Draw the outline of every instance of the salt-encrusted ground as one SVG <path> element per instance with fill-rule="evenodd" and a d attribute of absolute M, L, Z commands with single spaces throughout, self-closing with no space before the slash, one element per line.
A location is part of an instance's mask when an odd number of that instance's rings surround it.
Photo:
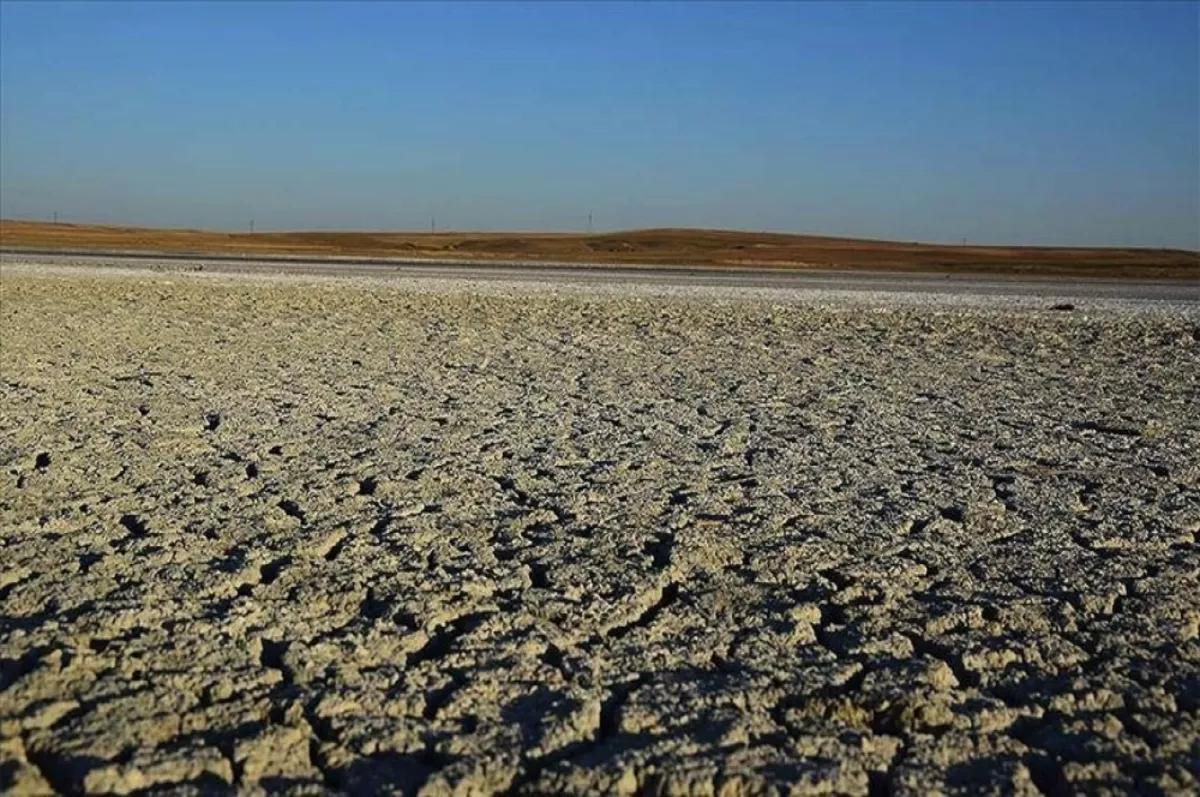
<path fill-rule="evenodd" d="M 7 264 L 0 279 L 0 790 L 16 792 L 556 792 L 928 794 L 1193 792 L 1200 787 L 1200 319 L 1194 308 L 1096 301 L 1062 313 L 1046 302 L 746 291 L 591 288 L 53 269 Z"/>

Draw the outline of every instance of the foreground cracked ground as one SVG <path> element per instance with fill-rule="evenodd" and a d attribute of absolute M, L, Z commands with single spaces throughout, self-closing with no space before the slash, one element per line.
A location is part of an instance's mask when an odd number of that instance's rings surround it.
<path fill-rule="evenodd" d="M 0 790 L 13 792 L 578 793 L 592 792 L 918 794 L 1194 793 L 1200 786 L 1200 336 L 1196 319 L 1159 313 L 901 307 L 685 296 L 499 295 L 344 283 L 38 273 L 8 268 L 0 285 Z"/>

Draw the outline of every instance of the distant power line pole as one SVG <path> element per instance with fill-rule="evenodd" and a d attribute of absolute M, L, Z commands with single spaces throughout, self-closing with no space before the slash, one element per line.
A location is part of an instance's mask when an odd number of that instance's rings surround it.
<path fill-rule="evenodd" d="M 430 227 L 431 233 L 436 233 L 436 216 L 431 217 Z"/>
<path fill-rule="evenodd" d="M 250 234 L 253 234 L 255 230 L 255 224 L 254 219 L 250 219 L 249 224 L 249 230 Z"/>
<path fill-rule="evenodd" d="M 57 224 L 58 222 L 58 211 L 56 210 L 54 211 L 53 212 L 53 223 Z"/>
<path fill-rule="evenodd" d="M 593 216 L 592 212 L 589 212 L 588 217 L 588 232 L 590 235 L 593 231 Z"/>

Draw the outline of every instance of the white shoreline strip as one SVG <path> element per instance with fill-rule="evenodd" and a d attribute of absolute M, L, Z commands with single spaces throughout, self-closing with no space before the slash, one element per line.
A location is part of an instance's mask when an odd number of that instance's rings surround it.
<path fill-rule="evenodd" d="M 237 271 L 224 268 L 207 271 L 201 258 L 193 266 L 184 261 L 143 261 L 134 266 L 118 261 L 69 263 L 38 257 L 1 255 L 0 275 L 30 275 L 65 278 L 110 278 L 170 282 L 181 279 L 245 286 L 305 285 L 330 289 L 387 290 L 420 294 L 444 294 L 465 293 L 498 297 L 546 296 L 762 302 L 784 304 L 868 305 L 880 310 L 901 309 L 996 311 L 1051 311 L 1055 305 L 1071 304 L 1076 315 L 1092 312 L 1130 314 L 1164 314 L 1200 320 L 1200 299 L 1185 297 L 1170 300 L 1142 298 L 1081 297 L 1063 293 L 1032 294 L 1003 292 L 1003 286 L 993 293 L 972 293 L 935 290 L 913 291 L 872 289 L 867 283 L 858 288 L 744 286 L 642 282 L 618 282 L 598 274 L 595 279 L 557 280 L 550 273 L 545 280 L 499 276 L 486 278 L 413 275 L 400 272 L 336 275 L 297 273 L 282 268 L 272 272 L 267 264 L 253 264 L 253 271 Z"/>

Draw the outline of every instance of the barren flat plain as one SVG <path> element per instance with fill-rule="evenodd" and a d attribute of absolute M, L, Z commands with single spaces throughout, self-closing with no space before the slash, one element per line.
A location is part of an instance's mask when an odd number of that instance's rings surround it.
<path fill-rule="evenodd" d="M 1186 794 L 1200 790 L 1200 307 L 1189 300 L 987 296 L 307 275 L 73 267 L 7 256 L 0 268 L 0 789 L 9 793 L 696 794 Z"/>

